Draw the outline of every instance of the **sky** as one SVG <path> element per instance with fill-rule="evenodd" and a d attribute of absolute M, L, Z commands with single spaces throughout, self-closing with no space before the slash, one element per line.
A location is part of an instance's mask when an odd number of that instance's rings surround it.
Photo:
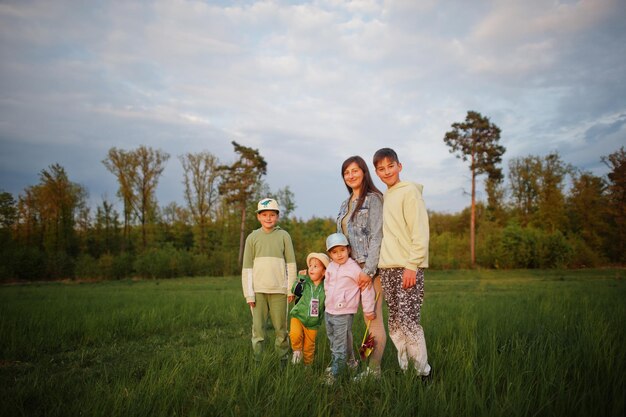
<path fill-rule="evenodd" d="M 117 201 L 117 182 L 102 163 L 111 147 L 131 150 L 143 145 L 167 152 L 170 156 L 157 188 L 158 205 L 184 204 L 180 155 L 208 151 L 226 165 L 236 160 L 232 141 L 258 150 L 268 163 L 265 180 L 273 192 L 288 186 L 295 196 L 297 218 L 336 217 L 340 204 L 348 195 L 341 176 L 341 163 L 351 155 L 361 155 L 370 165 L 374 152 L 381 147 L 395 148 L 404 167 L 400 178 L 423 184 L 427 209 L 452 214 L 469 206 L 470 174 L 467 163 L 451 154 L 442 139 L 453 123 L 463 121 L 469 110 L 479 112 L 502 130 L 500 143 L 506 148 L 502 167 L 506 175 L 510 159 L 558 152 L 563 162 L 602 177 L 609 171 L 600 159 L 626 145 L 626 0 L 407 0 L 231 1 L 126 1 L 0 0 L 0 189 L 18 196 L 27 187 L 39 183 L 39 173 L 56 162 L 65 168 L 70 180 L 86 187 L 93 210 L 105 200 Z M 375 177 L 375 184 L 384 191 L 384 185 Z M 477 198 L 487 198 L 481 189 Z"/>

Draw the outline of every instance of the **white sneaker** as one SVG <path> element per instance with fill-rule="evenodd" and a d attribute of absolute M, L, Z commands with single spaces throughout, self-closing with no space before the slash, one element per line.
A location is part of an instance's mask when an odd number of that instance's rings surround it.
<path fill-rule="evenodd" d="M 381 374 L 379 370 L 372 370 L 374 369 L 368 367 L 362 372 L 356 375 L 353 379 L 354 382 L 361 382 L 365 380 L 370 378 L 375 379 L 379 379 Z"/>
<path fill-rule="evenodd" d="M 334 384 L 336 380 L 335 376 L 331 373 L 329 373 L 325 376 L 324 381 L 325 385 L 330 386 L 334 385 Z"/>
<path fill-rule="evenodd" d="M 293 351 L 291 363 L 295 365 L 301 363 L 303 356 L 303 355 L 302 351 L 298 351 Z"/>

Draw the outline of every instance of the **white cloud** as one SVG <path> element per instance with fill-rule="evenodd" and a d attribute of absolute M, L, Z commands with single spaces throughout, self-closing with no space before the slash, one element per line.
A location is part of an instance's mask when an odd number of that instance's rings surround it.
<path fill-rule="evenodd" d="M 110 146 L 130 148 L 142 144 L 162 148 L 171 154 L 209 150 L 228 163 L 234 158 L 230 141 L 257 148 L 268 161 L 268 180 L 273 190 L 289 185 L 295 193 L 299 216 L 333 216 L 346 191 L 337 172 L 343 159 L 357 153 L 369 161 L 374 151 L 385 145 L 397 148 L 405 165 L 404 177 L 424 183 L 430 209 L 456 211 L 467 205 L 468 168 L 448 152 L 442 138 L 453 122 L 463 120 L 467 110 L 477 110 L 500 126 L 508 158 L 555 149 L 586 167 L 625 137 L 624 127 L 616 128 L 626 110 L 623 103 L 626 35 L 617 17 L 624 7 L 618 0 L 564 2 L 540 1 L 407 1 L 344 1 L 324 0 L 294 3 L 283 1 L 210 2 L 176 1 L 100 3 L 97 7 L 78 7 L 72 2 L 0 3 L 0 144 L 12 159 L 24 159 L 22 169 L 29 165 L 14 143 L 43 143 L 52 147 L 74 145 L 98 165 Z M 180 196 L 180 170 L 172 157 L 158 195 L 169 200 Z M 106 182 L 78 173 L 95 185 L 92 194 L 115 194 L 115 189 L 99 190 Z M 42 169 L 40 157 L 29 167 L 35 173 Z M 594 150 L 582 153 L 592 133 Z M 318 186 L 328 198 L 319 198 Z"/>

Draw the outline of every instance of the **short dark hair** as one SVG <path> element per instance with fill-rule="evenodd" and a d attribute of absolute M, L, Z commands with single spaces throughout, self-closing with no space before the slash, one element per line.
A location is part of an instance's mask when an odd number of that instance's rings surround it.
<path fill-rule="evenodd" d="M 375 168 L 379 162 L 386 158 L 390 160 L 391 161 L 398 163 L 400 162 L 397 154 L 393 149 L 389 148 L 382 148 L 375 152 L 375 153 L 373 157 L 373 164 Z"/>

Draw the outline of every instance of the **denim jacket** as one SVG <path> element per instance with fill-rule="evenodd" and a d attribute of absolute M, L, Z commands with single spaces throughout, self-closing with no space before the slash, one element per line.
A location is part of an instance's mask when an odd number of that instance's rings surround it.
<path fill-rule="evenodd" d="M 356 214 L 353 220 L 347 218 L 347 231 L 346 235 L 351 247 L 351 257 L 359 264 L 365 264 L 363 267 L 363 272 L 372 277 L 376 275 L 382 237 L 382 210 L 383 202 L 382 197 L 374 193 L 368 193 L 364 201 L 362 206 Z M 336 220 L 337 231 L 342 233 L 342 220 L 348 212 L 348 204 L 350 204 L 350 196 L 342 204 Z M 351 204 L 356 205 L 356 200 Z"/>

